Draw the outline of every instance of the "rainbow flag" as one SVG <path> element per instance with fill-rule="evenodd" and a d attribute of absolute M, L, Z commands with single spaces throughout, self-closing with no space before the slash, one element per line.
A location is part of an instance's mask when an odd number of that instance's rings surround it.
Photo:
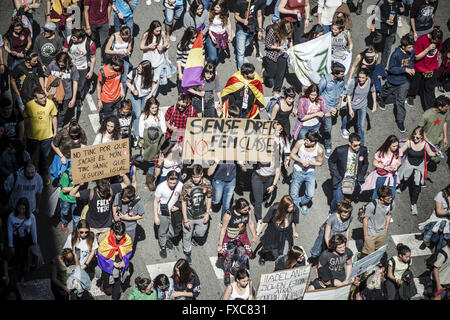
<path fill-rule="evenodd" d="M 98 249 L 97 258 L 98 256 L 98 266 L 104 271 L 110 274 L 114 273 L 113 272 L 115 259 L 117 255 L 124 261 L 125 267 L 122 272 L 128 268 L 129 263 L 132 252 L 132 243 L 131 239 L 127 233 L 120 242 L 117 246 L 115 238 L 113 231 L 111 230 L 108 236 L 105 236 L 100 243 Z"/>
<path fill-rule="evenodd" d="M 255 78 L 251 81 L 244 78 L 240 71 L 238 71 L 230 77 L 226 85 L 221 94 L 222 99 L 228 95 L 233 93 L 239 90 L 244 87 L 247 87 L 251 90 L 255 97 L 255 101 L 248 101 L 250 111 L 248 113 L 245 118 L 253 119 L 259 112 L 258 100 L 264 107 L 264 102 L 263 87 L 259 76 L 255 71 Z M 228 106 L 229 102 L 227 97 L 224 101 L 222 117 L 226 118 L 228 115 Z M 253 108 L 250 108 L 251 104 Z"/>
<path fill-rule="evenodd" d="M 199 34 L 190 51 L 186 62 L 183 74 L 182 83 L 183 92 L 187 93 L 187 90 L 189 87 L 202 85 L 203 81 L 201 77 L 205 61 L 204 62 L 203 47 L 203 28 Z"/>

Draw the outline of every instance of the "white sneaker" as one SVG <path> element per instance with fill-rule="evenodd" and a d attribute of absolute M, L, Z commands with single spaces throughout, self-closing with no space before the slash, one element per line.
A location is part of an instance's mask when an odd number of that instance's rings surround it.
<path fill-rule="evenodd" d="M 392 217 L 391 216 L 390 223 L 392 223 L 394 221 Z"/>
<path fill-rule="evenodd" d="M 169 36 L 170 41 L 175 42 L 177 39 L 175 35 L 173 34 Z"/>
<path fill-rule="evenodd" d="M 349 137 L 349 131 L 346 129 L 342 129 L 341 132 L 342 136 L 344 139 L 348 139 Z"/>
<path fill-rule="evenodd" d="M 146 5 L 150 6 L 152 2 L 151 0 L 147 0 L 146 3 Z M 158 0 L 157 2 L 159 2 Z M 157 0 L 155 0 L 155 1 L 156 1 Z"/>

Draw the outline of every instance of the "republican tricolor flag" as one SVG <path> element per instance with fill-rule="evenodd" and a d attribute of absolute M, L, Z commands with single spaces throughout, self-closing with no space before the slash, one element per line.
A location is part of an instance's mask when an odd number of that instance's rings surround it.
<path fill-rule="evenodd" d="M 182 83 L 182 87 L 184 92 L 186 93 L 188 88 L 194 86 L 198 86 L 203 84 L 201 77 L 205 61 L 204 62 L 203 47 L 203 28 L 198 35 L 197 38 L 192 47 L 187 58 L 183 74 Z"/>

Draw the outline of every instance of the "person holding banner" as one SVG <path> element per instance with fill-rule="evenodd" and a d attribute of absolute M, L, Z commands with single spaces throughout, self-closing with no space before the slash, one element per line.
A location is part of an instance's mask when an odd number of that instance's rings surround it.
<path fill-rule="evenodd" d="M 288 251 L 287 255 L 280 256 L 276 259 L 274 271 L 276 271 L 288 269 L 293 269 L 301 266 L 305 266 L 306 262 L 305 255 L 303 249 L 295 245 Z"/>
<path fill-rule="evenodd" d="M 352 260 L 353 252 L 347 246 L 347 239 L 344 235 L 340 234 L 334 234 L 329 241 L 329 248 L 320 255 L 319 259 L 318 268 L 324 267 L 329 269 L 331 271 L 335 286 L 342 286 L 350 283 L 348 278 L 351 273 L 352 267 Z"/>
<path fill-rule="evenodd" d="M 332 116 L 336 116 L 337 111 L 341 109 L 342 98 L 341 97 L 344 91 L 345 85 L 345 66 L 338 62 L 332 62 L 331 67 L 331 74 L 327 74 L 321 78 L 318 85 L 319 89 L 319 95 L 322 96 L 325 101 L 327 107 Z M 332 126 L 332 117 L 324 117 L 324 134 L 325 156 L 327 159 L 330 157 L 332 148 L 331 134 Z"/>
<path fill-rule="evenodd" d="M 239 269 L 236 273 L 234 278 L 235 282 L 228 285 L 223 295 L 222 300 L 254 300 L 253 289 L 252 281 L 249 278 L 249 272 L 245 269 Z"/>
<path fill-rule="evenodd" d="M 323 266 L 317 269 L 317 278 L 314 280 L 310 282 L 309 286 L 307 291 L 311 291 L 336 287 L 335 282 L 337 282 L 334 278 L 333 280 L 333 275 L 329 268 L 325 267 L 327 266 Z"/>
<path fill-rule="evenodd" d="M 231 76 L 221 94 L 221 98 L 223 102 L 224 108 L 223 106 L 222 117 L 224 118 L 228 117 L 228 106 L 235 105 L 240 108 L 240 118 L 259 119 L 259 113 L 264 107 L 264 98 L 262 82 L 259 76 L 255 71 L 254 65 L 249 63 L 243 63 L 239 71 L 238 71 Z"/>
<path fill-rule="evenodd" d="M 300 39 L 304 33 L 305 28 L 308 28 L 309 24 L 310 14 L 310 0 L 281 0 L 278 6 L 278 10 L 280 14 L 281 19 L 292 23 L 293 29 L 293 41 L 294 45 L 298 44 L 300 43 Z"/>
<path fill-rule="evenodd" d="M 259 264 L 264 265 L 266 260 L 271 259 L 276 260 L 285 250 L 285 242 L 288 241 L 290 250 L 294 244 L 294 239 L 298 239 L 298 234 L 296 231 L 296 226 L 299 221 L 299 209 L 294 203 L 293 199 L 289 195 L 285 195 L 281 199 L 279 203 L 275 203 L 269 210 L 259 226 L 258 225 L 256 235 L 261 239 L 262 249 L 260 253 Z M 262 237 L 260 235 L 267 226 L 267 229 Z"/>
<path fill-rule="evenodd" d="M 217 248 L 218 254 L 225 258 L 223 263 L 225 275 L 224 279 L 224 283 L 227 287 L 230 283 L 230 275 L 232 271 L 241 268 L 246 268 L 248 262 L 248 258 L 252 256 L 251 245 L 247 233 L 247 225 L 249 225 L 252 236 L 252 243 L 257 244 L 259 239 L 256 233 L 249 202 L 243 198 L 235 200 L 235 205 L 229 210 L 225 212 L 224 218 L 221 229 Z"/>

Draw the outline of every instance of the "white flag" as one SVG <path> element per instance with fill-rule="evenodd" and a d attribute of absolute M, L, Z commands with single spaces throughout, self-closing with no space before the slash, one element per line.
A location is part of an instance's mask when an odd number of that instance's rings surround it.
<path fill-rule="evenodd" d="M 346 52 L 340 56 L 332 55 L 332 35 L 330 31 L 328 33 L 317 38 L 304 43 L 298 44 L 288 49 L 289 59 L 291 65 L 294 69 L 296 75 L 303 86 L 309 86 L 312 84 L 318 84 L 321 78 L 326 74 L 331 72 L 331 62 L 336 61 L 341 63 L 346 67 L 346 74 L 350 68 L 352 55 L 351 52 Z"/>

